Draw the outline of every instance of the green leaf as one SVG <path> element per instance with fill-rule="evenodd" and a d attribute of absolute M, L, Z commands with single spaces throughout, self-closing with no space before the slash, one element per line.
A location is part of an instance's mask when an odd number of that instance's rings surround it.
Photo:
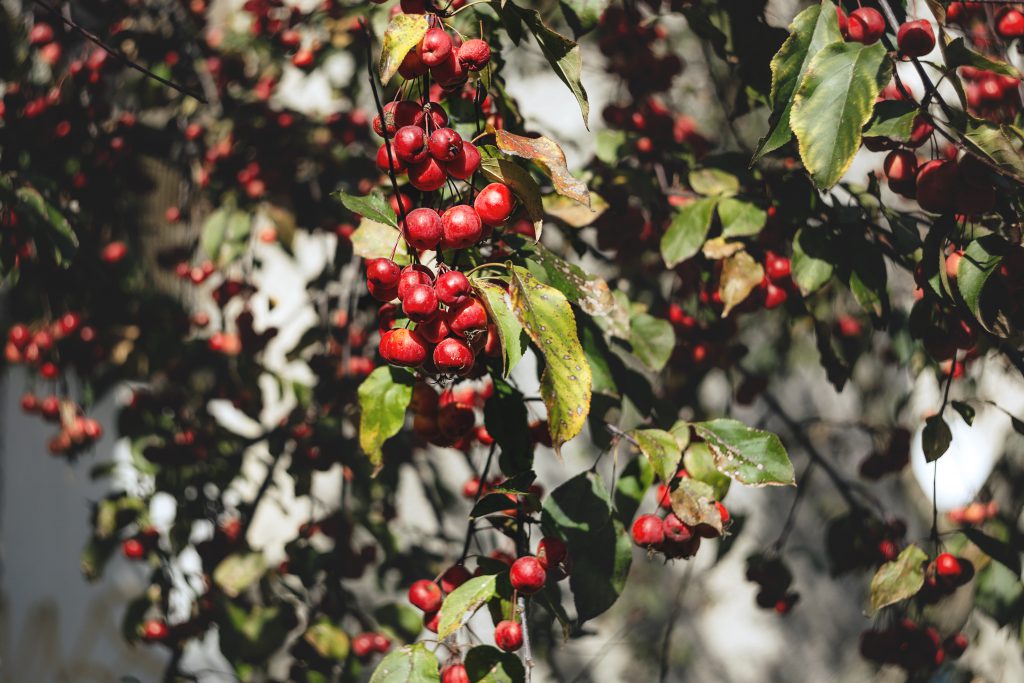
<path fill-rule="evenodd" d="M 906 142 L 910 140 L 915 121 L 919 114 L 919 109 L 914 103 L 904 100 L 884 100 L 875 104 L 873 116 L 863 132 L 864 137 L 874 137 L 885 138 L 898 142 Z"/>
<path fill-rule="evenodd" d="M 549 28 L 543 21 L 538 11 L 524 9 L 507 1 L 507 6 L 513 7 L 533 35 L 542 52 L 560 80 L 568 86 L 578 102 L 585 125 L 589 130 L 589 103 L 587 94 L 581 82 L 582 59 L 579 46 L 573 41 Z"/>
<path fill-rule="evenodd" d="M 376 192 L 365 196 L 357 196 L 348 194 L 344 192 L 339 192 L 335 194 L 345 207 L 352 212 L 370 220 L 389 226 L 397 230 L 399 226 L 397 216 L 389 203 L 381 194 Z"/>
<path fill-rule="evenodd" d="M 688 176 L 689 185 L 695 192 L 708 197 L 730 197 L 736 194 L 740 188 L 740 181 L 735 175 L 720 169 L 708 167 L 691 171 Z"/>
<path fill-rule="evenodd" d="M 887 287 L 887 271 L 884 255 L 876 243 L 860 238 L 845 241 L 844 245 L 848 253 L 844 255 L 849 266 L 847 282 L 852 294 L 864 311 L 870 315 L 878 327 L 887 319 L 889 311 L 889 303 Z"/>
<path fill-rule="evenodd" d="M 706 239 L 711 226 L 715 208 L 719 200 L 713 197 L 695 200 L 681 207 L 669 226 L 660 243 L 661 254 L 666 265 L 671 268 L 690 258 L 699 252 Z"/>
<path fill-rule="evenodd" d="M 813 59 L 795 95 L 790 117 L 791 126 L 798 140 L 800 155 L 815 184 L 824 190 L 833 187 L 848 169 L 861 144 L 862 128 L 870 118 L 875 100 L 888 77 L 891 66 L 884 45 L 880 42 L 870 45 L 853 42 L 828 44 Z"/>
<path fill-rule="evenodd" d="M 940 413 L 927 418 L 922 436 L 922 445 L 927 462 L 933 462 L 940 458 L 948 449 L 952 440 L 951 429 Z"/>
<path fill-rule="evenodd" d="M 722 237 L 743 237 L 757 235 L 765 226 L 767 219 L 767 212 L 751 202 L 734 198 L 726 197 L 718 205 L 718 213 L 722 226 Z"/>
<path fill-rule="evenodd" d="M 882 608 L 912 597 L 919 592 L 924 582 L 924 565 L 928 559 L 927 555 L 915 545 L 910 545 L 902 551 L 895 560 L 884 564 L 878 569 L 871 582 L 870 603 L 868 613 L 871 617 Z"/>
<path fill-rule="evenodd" d="M 16 196 L 31 213 L 32 218 L 31 222 L 39 226 L 40 230 L 33 235 L 46 241 L 52 248 L 54 263 L 63 268 L 69 267 L 79 247 L 79 241 L 69 222 L 59 209 L 46 200 L 38 191 L 31 187 L 21 186 L 15 192 Z"/>
<path fill-rule="evenodd" d="M 959 414 L 968 426 L 971 426 L 975 417 L 976 411 L 970 404 L 962 401 L 953 400 L 951 403 L 952 408 Z"/>
<path fill-rule="evenodd" d="M 674 327 L 668 321 L 641 312 L 631 318 L 631 333 L 630 338 L 633 352 L 639 360 L 652 370 L 659 371 L 663 369 L 670 358 L 676 342 Z"/>
<path fill-rule="evenodd" d="M 648 458 L 655 472 L 662 481 L 667 484 L 674 479 L 682 457 L 682 449 L 674 436 L 667 431 L 656 429 L 639 429 L 628 432 L 628 436 L 635 441 L 641 453 Z"/>
<path fill-rule="evenodd" d="M 723 500 L 728 491 L 732 480 L 727 476 L 718 471 L 713 457 L 706 443 L 692 443 L 686 449 L 683 456 L 683 464 L 690 478 L 703 482 L 711 486 L 714 500 Z"/>
<path fill-rule="evenodd" d="M 632 543 L 622 524 L 614 515 L 605 484 L 597 472 L 585 472 L 575 476 L 554 490 L 543 504 L 543 525 L 545 532 L 565 539 L 573 562 L 573 568 L 569 580 L 580 624 L 606 611 L 618 598 L 625 586 L 632 558 Z"/>
<path fill-rule="evenodd" d="M 777 436 L 772 433 L 748 427 L 742 423 L 732 419 L 719 419 L 692 424 L 696 434 L 706 442 L 713 456 L 715 465 L 720 472 L 743 484 L 754 486 L 777 485 L 795 485 L 793 468 L 785 449 Z"/>
<path fill-rule="evenodd" d="M 422 630 L 422 612 L 409 605 L 400 603 L 385 603 L 375 609 L 373 615 L 380 628 L 391 636 L 403 641 L 411 641 L 416 639 Z"/>
<path fill-rule="evenodd" d="M 959 529 L 970 541 L 986 554 L 995 560 L 999 562 L 1019 576 L 1022 571 L 1022 565 L 1019 549 L 1002 540 L 995 538 L 984 533 L 979 529 L 972 527 L 966 527 Z"/>
<path fill-rule="evenodd" d="M 539 240 L 542 232 L 544 211 L 540 188 L 529 171 L 511 160 L 493 157 L 482 159 L 480 168 L 482 173 L 491 180 L 505 184 L 512 190 L 522 204 L 534 226 L 535 240 Z"/>
<path fill-rule="evenodd" d="M 336 661 L 342 661 L 347 658 L 350 647 L 349 639 L 346 633 L 330 622 L 328 618 L 322 617 L 309 627 L 303 636 L 304 640 L 312 646 L 321 657 Z"/>
<path fill-rule="evenodd" d="M 967 46 L 963 37 L 958 37 L 946 44 L 944 52 L 946 67 L 951 70 L 964 66 L 970 66 L 980 70 L 989 71 L 1008 76 L 1015 79 L 1021 79 L 1022 75 L 1016 68 L 1004 61 L 992 58 L 974 51 Z"/>
<path fill-rule="evenodd" d="M 647 458 L 633 458 L 623 469 L 616 482 L 614 494 L 614 506 L 616 519 L 625 525 L 631 524 L 641 502 L 652 485 L 655 479 L 654 471 Z"/>
<path fill-rule="evenodd" d="M 978 151 L 1002 168 L 1018 177 L 1024 177 L 1024 159 L 1014 143 L 1008 128 L 983 120 L 968 117 L 965 133 L 966 140 Z"/>
<path fill-rule="evenodd" d="M 834 4 L 828 0 L 824 0 L 819 6 L 809 7 L 797 15 L 790 27 L 790 35 L 771 62 L 772 80 L 770 99 L 772 110 L 770 121 L 770 130 L 760 142 L 754 156 L 754 161 L 779 148 L 791 140 L 790 116 L 795 94 L 813 59 L 823 47 L 829 44 L 842 41 Z"/>
<path fill-rule="evenodd" d="M 723 524 L 719 510 L 715 504 L 714 489 L 709 485 L 701 481 L 690 478 L 681 478 L 670 495 L 672 510 L 680 520 L 689 526 L 704 524 L 710 526 L 720 534 L 723 530 Z"/>
<path fill-rule="evenodd" d="M 488 312 L 488 316 L 497 329 L 503 352 L 503 377 L 507 377 L 523 356 L 527 343 L 527 339 L 522 328 L 511 307 L 511 299 L 505 288 L 488 281 L 474 280 L 473 284 Z"/>
<path fill-rule="evenodd" d="M 350 236 L 354 254 L 364 259 L 385 258 L 391 258 L 394 249 L 394 259 L 400 266 L 411 262 L 405 240 L 400 238 L 400 232 L 394 227 L 364 217 Z M 394 248 L 397 242 L 398 248 Z"/>
<path fill-rule="evenodd" d="M 263 553 L 258 552 L 230 555 L 218 564 L 214 571 L 213 576 L 214 583 L 227 595 L 233 598 L 261 578 L 266 569 Z"/>
<path fill-rule="evenodd" d="M 497 576 L 492 574 L 476 577 L 467 581 L 445 597 L 439 615 L 438 638 L 442 640 L 453 634 L 468 622 L 477 609 L 496 596 L 496 586 Z"/>
<path fill-rule="evenodd" d="M 542 245 L 526 243 L 519 251 L 530 258 L 527 264 L 533 264 L 539 267 L 547 281 L 551 286 L 560 291 L 573 303 L 577 305 L 590 316 L 610 335 L 626 340 L 630 339 L 630 319 L 629 314 L 612 293 L 607 283 L 603 279 L 585 272 L 579 267 L 565 260 Z"/>
<path fill-rule="evenodd" d="M 578 435 L 583 427 L 590 409 L 592 380 L 590 367 L 577 335 L 575 317 L 568 301 L 560 291 L 542 283 L 529 271 L 514 265 L 511 270 L 511 301 L 513 310 L 526 332 L 546 360 L 540 386 L 540 392 L 548 412 L 548 425 L 556 453 L 560 451 L 560 445 Z"/>
<path fill-rule="evenodd" d="M 569 172 L 564 152 L 556 142 L 544 136 L 530 137 L 516 135 L 500 128 L 495 133 L 495 138 L 498 148 L 506 153 L 537 162 L 548 174 L 556 191 L 560 194 L 574 200 L 586 207 L 590 208 L 590 195 L 586 183 L 576 178 Z"/>
<path fill-rule="evenodd" d="M 957 268 L 956 286 L 965 304 L 972 314 L 985 329 L 992 331 L 982 308 L 982 298 L 987 281 L 998 269 L 1006 252 L 1007 244 L 1003 237 L 993 233 L 970 242 L 967 246 Z"/>
<path fill-rule="evenodd" d="M 559 4 L 564 17 L 577 38 L 590 31 L 597 26 L 601 16 L 610 3 L 610 0 L 559 0 Z"/>
<path fill-rule="evenodd" d="M 531 469 L 533 460 L 533 444 L 529 435 L 528 416 L 523 394 L 502 379 L 492 378 L 494 389 L 484 406 L 484 421 L 487 431 L 495 440 L 501 451 L 499 462 L 502 472 L 509 476 Z"/>
<path fill-rule="evenodd" d="M 439 663 L 435 655 L 427 649 L 423 643 L 409 644 L 388 654 L 378 665 L 370 679 L 370 683 L 440 683 Z"/>
<path fill-rule="evenodd" d="M 411 14 L 399 13 L 393 17 L 383 36 L 378 69 L 382 84 L 386 85 L 397 72 L 406 55 L 419 44 L 429 27 L 427 16 L 423 14 Z"/>
<path fill-rule="evenodd" d="M 410 373 L 394 367 L 382 366 L 377 368 L 363 381 L 358 390 L 358 396 L 360 408 L 360 424 L 359 437 L 360 445 L 378 471 L 382 464 L 383 453 L 381 448 L 386 440 L 398 433 L 405 421 L 405 414 L 412 395 L 412 379 Z"/>
<path fill-rule="evenodd" d="M 463 660 L 469 680 L 473 683 L 520 683 L 525 680 L 526 675 L 523 664 L 519 657 L 512 653 L 506 653 L 492 646 L 480 645 L 470 649 Z"/>
<path fill-rule="evenodd" d="M 793 239 L 793 255 L 791 261 L 792 277 L 805 297 L 819 290 L 831 279 L 834 269 L 829 259 L 830 253 L 825 232 L 823 227 L 806 227 L 798 230 Z"/>
<path fill-rule="evenodd" d="M 726 317 L 736 306 L 740 304 L 760 285 L 764 278 L 764 268 L 751 256 L 745 251 L 739 251 L 724 260 L 719 283 L 719 293 L 724 306 L 721 317 Z"/>

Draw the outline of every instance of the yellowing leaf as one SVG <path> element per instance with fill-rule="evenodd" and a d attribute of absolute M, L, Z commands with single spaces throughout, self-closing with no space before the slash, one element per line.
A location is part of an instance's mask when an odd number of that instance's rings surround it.
<path fill-rule="evenodd" d="M 379 74 L 382 82 L 385 86 L 397 72 L 406 55 L 419 44 L 428 29 L 428 21 L 425 14 L 412 14 L 398 13 L 391 21 L 383 37 L 379 65 Z"/>
<path fill-rule="evenodd" d="M 359 437 L 360 445 L 378 471 L 382 464 L 382 447 L 385 441 L 398 433 L 405 421 L 405 414 L 412 395 L 412 383 L 410 374 L 399 369 L 386 366 L 377 367 L 363 382 L 357 392 L 361 411 Z"/>
<path fill-rule="evenodd" d="M 497 130 L 495 134 L 497 145 L 504 152 L 536 161 L 542 165 L 550 176 L 556 191 L 588 207 L 591 206 L 589 192 L 585 183 L 571 175 L 568 169 L 564 153 L 557 143 L 546 137 L 542 136 L 531 138 L 516 135 L 503 130 Z"/>
<path fill-rule="evenodd" d="M 733 308 L 743 302 L 762 281 L 764 276 L 764 271 L 761 265 L 756 261 L 745 251 L 741 251 L 724 260 L 720 278 L 719 291 L 724 307 L 722 317 L 727 316 Z"/>
<path fill-rule="evenodd" d="M 870 604 L 868 612 L 870 616 L 887 606 L 911 597 L 919 592 L 924 582 L 924 564 L 928 559 L 927 555 L 915 545 L 910 545 L 900 553 L 895 560 L 884 564 L 878 569 L 871 582 Z"/>

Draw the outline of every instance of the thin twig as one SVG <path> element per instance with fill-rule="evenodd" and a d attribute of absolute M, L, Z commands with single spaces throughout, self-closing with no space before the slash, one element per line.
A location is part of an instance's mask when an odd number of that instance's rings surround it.
<path fill-rule="evenodd" d="M 41 0 L 32 0 L 38 5 L 56 16 L 59 20 L 70 28 L 98 46 L 125 65 L 138 71 L 150 78 L 185 95 L 189 96 L 205 104 L 209 102 L 202 94 L 164 78 L 135 62 L 121 52 L 110 46 L 95 34 L 59 12 L 57 8 Z"/>
<path fill-rule="evenodd" d="M 669 671 L 669 655 L 672 635 L 682 607 L 682 603 L 693 572 L 694 562 L 689 562 L 686 566 L 674 599 L 672 607 L 666 626 L 661 646 L 660 657 L 660 667 L 659 682 L 663 683 L 667 680 Z"/>

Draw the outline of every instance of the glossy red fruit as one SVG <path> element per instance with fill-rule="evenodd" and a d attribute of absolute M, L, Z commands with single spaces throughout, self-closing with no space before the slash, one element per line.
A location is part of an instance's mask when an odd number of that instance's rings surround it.
<path fill-rule="evenodd" d="M 410 166 L 407 171 L 410 183 L 416 188 L 424 192 L 432 192 L 441 188 L 447 180 L 449 175 L 445 167 L 432 157 L 428 156 L 420 162 Z"/>
<path fill-rule="evenodd" d="M 935 558 L 936 573 L 941 577 L 948 578 L 957 578 L 961 572 L 961 568 L 960 563 L 956 557 L 949 553 L 942 553 Z"/>
<path fill-rule="evenodd" d="M 531 595 L 543 588 L 547 577 L 546 570 L 537 558 L 532 556 L 525 556 L 517 559 L 510 569 L 510 581 L 513 588 L 525 595 Z"/>
<path fill-rule="evenodd" d="M 645 514 L 637 518 L 634 522 L 631 532 L 634 543 L 642 547 L 655 547 L 661 545 L 665 539 L 663 522 L 661 518 L 656 515 L 650 514 Z"/>
<path fill-rule="evenodd" d="M 386 332 L 382 335 L 379 347 L 379 352 L 384 359 L 393 364 L 409 367 L 416 367 L 423 363 L 427 356 L 428 348 L 424 340 L 413 331 L 402 328 L 397 328 Z"/>
<path fill-rule="evenodd" d="M 408 599 L 411 604 L 427 613 L 434 612 L 440 609 L 443 599 L 442 591 L 438 585 L 431 581 L 426 579 L 422 579 L 413 583 L 410 587 L 408 593 Z"/>
<path fill-rule="evenodd" d="M 434 349 L 432 357 L 435 366 L 440 373 L 461 375 L 467 372 L 472 368 L 475 358 L 473 352 L 465 342 L 455 337 L 448 337 L 440 341 Z"/>
<path fill-rule="evenodd" d="M 397 288 L 398 283 L 401 273 L 401 269 L 395 262 L 390 259 L 383 258 L 369 259 L 366 263 L 367 279 L 378 287 L 385 288 Z"/>
<path fill-rule="evenodd" d="M 791 266 L 790 259 L 770 252 L 766 255 L 765 266 L 765 271 L 769 279 L 773 281 L 783 280 L 791 275 Z"/>
<path fill-rule="evenodd" d="M 434 286 L 437 297 L 440 302 L 448 306 L 453 306 L 462 303 L 472 293 L 472 287 L 470 281 L 461 271 L 450 270 L 437 277 Z"/>
<path fill-rule="evenodd" d="M 677 543 L 687 542 L 693 535 L 693 529 L 684 523 L 673 513 L 669 513 L 662 522 L 664 539 L 668 542 Z"/>
<path fill-rule="evenodd" d="M 483 232 L 483 222 L 473 207 L 464 204 L 451 207 L 442 215 L 443 233 L 441 244 L 441 248 L 450 249 L 459 249 L 471 247 L 481 239 Z"/>
<path fill-rule="evenodd" d="M 906 22 L 900 26 L 897 36 L 897 40 L 900 54 L 909 57 L 921 57 L 930 53 L 935 46 L 935 36 L 930 23 L 926 20 L 920 20 Z"/>
<path fill-rule="evenodd" d="M 884 33 L 886 24 L 884 18 L 878 10 L 862 7 L 849 14 L 847 33 L 849 40 L 869 45 L 878 41 Z"/>
<path fill-rule="evenodd" d="M 545 537 L 539 542 L 536 556 L 541 565 L 546 571 L 555 568 L 566 560 L 568 556 L 568 551 L 566 543 L 563 540 L 556 537 Z"/>
<path fill-rule="evenodd" d="M 388 136 L 393 137 L 399 128 L 415 124 L 415 118 L 420 109 L 419 105 L 413 101 L 399 100 L 401 101 L 390 102 L 383 106 L 384 116 L 383 124 L 379 115 L 374 118 L 373 123 L 374 132 L 383 137 L 386 131 Z"/>
<path fill-rule="evenodd" d="M 1013 40 L 1024 36 L 1024 13 L 1017 9 L 1013 8 L 1008 8 L 999 15 L 996 24 L 996 31 L 999 36 L 1006 40 Z"/>
<path fill-rule="evenodd" d="M 425 14 L 426 8 L 427 0 L 401 0 L 400 5 L 401 12 L 407 14 Z"/>
<path fill-rule="evenodd" d="M 418 323 L 415 330 L 424 340 L 432 344 L 436 344 L 449 336 L 450 329 L 445 315 L 438 315 L 424 322 Z"/>
<path fill-rule="evenodd" d="M 943 648 L 949 657 L 953 659 L 957 659 L 964 653 L 967 648 L 969 643 L 966 637 L 963 633 L 958 632 L 945 640 L 943 644 Z"/>
<path fill-rule="evenodd" d="M 122 546 L 122 552 L 127 559 L 136 560 L 143 558 L 145 554 L 145 548 L 142 542 L 135 538 L 130 538 L 123 541 Z"/>
<path fill-rule="evenodd" d="M 920 147 L 931 138 L 935 127 L 921 116 L 917 116 L 914 121 L 910 139 L 906 144 L 910 148 L 916 148 Z"/>
<path fill-rule="evenodd" d="M 448 323 L 452 332 L 463 337 L 487 328 L 487 312 L 482 303 L 474 297 L 470 297 L 461 303 L 450 308 L 448 314 Z"/>
<path fill-rule="evenodd" d="M 463 143 L 462 137 L 453 129 L 445 127 L 434 130 L 431 134 L 429 140 L 429 150 L 434 159 L 440 162 L 449 162 L 455 159 L 462 149 Z"/>
<path fill-rule="evenodd" d="M 398 291 L 397 287 L 381 287 L 368 280 L 367 287 L 372 297 L 378 301 L 387 303 L 394 300 L 398 295 Z"/>
<path fill-rule="evenodd" d="M 460 663 L 445 667 L 441 672 L 441 683 L 471 683 L 468 674 L 464 665 Z"/>
<path fill-rule="evenodd" d="M 399 159 L 410 165 L 418 164 L 429 156 L 428 139 L 424 130 L 417 125 L 406 125 L 396 131 L 392 144 L 393 148 Z"/>
<path fill-rule="evenodd" d="M 167 625 L 163 620 L 157 619 L 149 619 L 144 622 L 142 629 L 142 638 L 147 641 L 152 642 L 156 642 L 164 640 L 169 634 L 169 630 Z"/>
<path fill-rule="evenodd" d="M 423 621 L 424 628 L 434 633 L 438 633 L 439 621 L 439 611 L 435 611 L 433 612 L 428 612 L 424 614 Z"/>
<path fill-rule="evenodd" d="M 417 54 L 423 64 L 429 68 L 434 68 L 449 58 L 453 48 L 452 41 L 449 35 L 442 29 L 436 27 L 428 29 L 416 49 Z"/>
<path fill-rule="evenodd" d="M 409 245 L 418 250 L 435 250 L 443 235 L 443 225 L 441 217 L 435 210 L 424 207 L 411 210 L 406 217 L 404 236 Z"/>
<path fill-rule="evenodd" d="M 458 59 L 463 68 L 469 71 L 475 72 L 480 70 L 485 67 L 490 60 L 491 52 L 489 45 L 484 41 L 480 39 L 470 39 L 464 43 L 458 50 Z"/>
<path fill-rule="evenodd" d="M 376 164 L 380 171 L 387 173 L 390 166 L 394 173 L 399 175 L 406 172 L 406 165 L 399 159 L 392 148 L 391 155 L 389 158 L 387 146 L 382 144 L 378 150 L 376 157 Z"/>
<path fill-rule="evenodd" d="M 372 643 L 374 651 L 378 653 L 383 654 L 389 651 L 391 647 L 391 639 L 380 633 L 372 633 Z"/>
<path fill-rule="evenodd" d="M 958 183 L 958 174 L 956 162 L 944 160 L 932 160 L 921 166 L 917 175 L 917 187 L 916 198 L 922 209 L 934 213 L 943 213 L 952 210 L 955 202 Z"/>
<path fill-rule="evenodd" d="M 912 151 L 901 149 L 890 151 L 886 157 L 883 164 L 883 169 L 886 176 L 891 182 L 903 183 L 913 181 L 916 177 L 918 169 L 918 164 L 916 155 Z"/>
<path fill-rule="evenodd" d="M 54 40 L 54 32 L 52 28 L 49 24 L 40 22 L 35 24 L 30 31 L 29 36 L 29 43 L 32 45 L 41 45 L 49 43 Z"/>
<path fill-rule="evenodd" d="M 433 288 L 428 284 L 418 284 L 408 288 L 402 299 L 402 307 L 406 317 L 415 322 L 424 322 L 430 320 L 438 314 L 438 300 Z"/>
<path fill-rule="evenodd" d="M 441 590 L 446 594 L 450 593 L 470 579 L 472 575 L 464 565 L 460 564 L 455 564 L 448 568 L 442 575 L 440 581 Z"/>
<path fill-rule="evenodd" d="M 836 9 L 838 25 L 840 32 L 844 39 L 848 39 L 848 18 L 842 8 L 837 6 Z"/>
<path fill-rule="evenodd" d="M 778 307 L 785 303 L 788 298 L 786 290 L 772 283 L 768 283 L 764 292 L 764 307 L 770 310 Z"/>
<path fill-rule="evenodd" d="M 521 626 L 517 623 L 509 620 L 503 620 L 496 625 L 494 634 L 495 642 L 498 648 L 506 652 L 512 652 L 517 650 L 523 645 L 523 635 Z"/>
<path fill-rule="evenodd" d="M 369 632 L 365 632 L 357 635 L 352 639 L 352 652 L 359 660 L 366 660 L 375 652 L 373 642 L 374 634 Z"/>
<path fill-rule="evenodd" d="M 483 223 L 491 227 L 495 227 L 504 223 L 512 213 L 514 206 L 514 197 L 509 187 L 502 183 L 495 182 L 488 185 L 480 191 L 474 201 L 474 208 L 480 217 Z"/>
<path fill-rule="evenodd" d="M 457 49 L 453 49 L 446 59 L 430 71 L 432 75 L 439 85 L 447 89 L 451 89 L 460 86 L 465 83 L 468 78 L 467 71 L 459 60 Z"/>
<path fill-rule="evenodd" d="M 425 267 L 418 264 L 414 264 L 404 268 L 400 277 L 398 287 L 398 296 L 404 298 L 409 288 L 415 285 L 422 284 L 432 284 L 432 273 Z"/>
<path fill-rule="evenodd" d="M 450 176 L 459 180 L 466 180 L 476 172 L 480 165 L 480 154 L 475 145 L 467 141 L 463 141 L 462 151 L 452 160 L 444 166 Z"/>

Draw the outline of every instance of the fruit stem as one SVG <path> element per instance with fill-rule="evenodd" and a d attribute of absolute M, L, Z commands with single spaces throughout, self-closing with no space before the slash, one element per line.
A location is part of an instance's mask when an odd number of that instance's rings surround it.
<path fill-rule="evenodd" d="M 493 268 L 508 268 L 505 264 L 493 262 L 488 262 L 474 267 L 465 273 L 467 277 L 479 270 L 490 267 Z"/>

